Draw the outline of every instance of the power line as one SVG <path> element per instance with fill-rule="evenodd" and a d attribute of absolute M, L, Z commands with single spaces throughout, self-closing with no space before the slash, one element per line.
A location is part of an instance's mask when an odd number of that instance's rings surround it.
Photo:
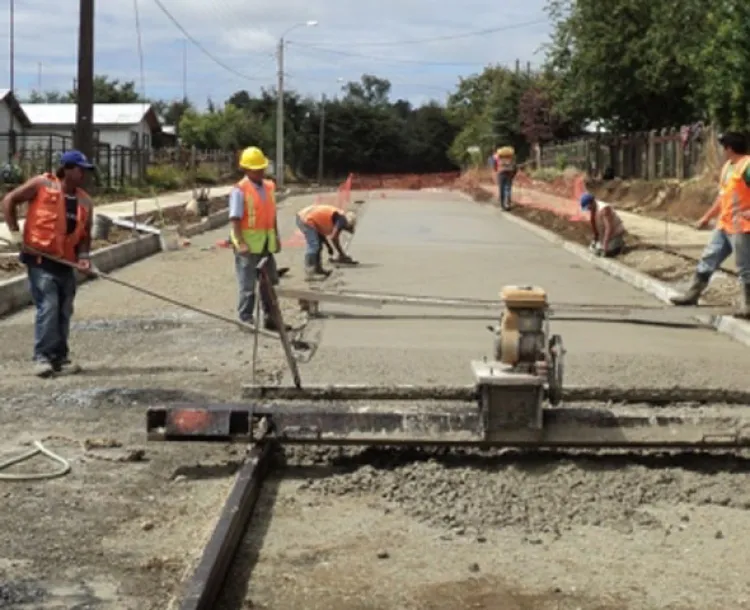
<path fill-rule="evenodd" d="M 413 60 L 370 55 L 344 51 L 340 51 L 297 42 L 289 41 L 288 44 L 305 48 L 313 52 L 325 53 L 348 57 L 355 57 L 373 60 L 385 63 L 399 63 L 415 65 L 450 66 L 465 66 L 476 67 L 480 62 L 460 62 L 438 61 Z"/>
<path fill-rule="evenodd" d="M 221 60 L 207 49 L 194 37 L 187 31 L 163 4 L 160 0 L 154 0 L 155 4 L 182 33 L 189 41 L 205 55 L 215 63 L 227 71 L 245 80 L 267 80 L 263 77 L 255 76 L 251 76 L 238 71 Z"/>
<path fill-rule="evenodd" d="M 530 26 L 544 24 L 549 22 L 547 18 L 512 24 L 507 24 L 499 26 L 466 32 L 460 34 L 446 35 L 416 39 L 398 41 L 360 42 L 356 43 L 358 47 L 368 46 L 376 46 L 381 47 L 413 45 L 452 40 L 482 36 L 500 32 L 512 30 Z"/>

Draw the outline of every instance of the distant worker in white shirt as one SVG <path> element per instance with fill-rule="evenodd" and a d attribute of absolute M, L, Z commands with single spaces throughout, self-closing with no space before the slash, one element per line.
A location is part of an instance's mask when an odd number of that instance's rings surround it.
<path fill-rule="evenodd" d="M 622 252 L 625 244 L 624 240 L 626 232 L 622 220 L 611 205 L 597 201 L 592 193 L 585 193 L 581 196 L 580 203 L 581 210 L 590 214 L 590 222 L 593 234 L 593 240 L 588 248 L 598 256 L 615 257 Z"/>

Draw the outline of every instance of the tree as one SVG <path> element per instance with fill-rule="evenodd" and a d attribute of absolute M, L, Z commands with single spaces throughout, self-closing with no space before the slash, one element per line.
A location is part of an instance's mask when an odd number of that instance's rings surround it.
<path fill-rule="evenodd" d="M 137 92 L 135 81 L 120 82 L 119 80 L 111 80 L 105 75 L 94 76 L 93 88 L 94 92 L 94 103 L 136 103 L 144 100 Z M 28 101 L 32 103 L 77 103 L 77 90 L 71 90 L 65 93 L 51 91 L 47 92 L 32 91 Z"/>

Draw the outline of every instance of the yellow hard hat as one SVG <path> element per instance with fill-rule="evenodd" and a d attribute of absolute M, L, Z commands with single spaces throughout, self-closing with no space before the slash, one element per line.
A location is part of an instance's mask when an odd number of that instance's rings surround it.
<path fill-rule="evenodd" d="M 511 157 L 514 155 L 514 151 L 513 147 L 508 146 L 504 146 L 504 147 L 499 148 L 496 153 L 498 157 Z"/>
<path fill-rule="evenodd" d="M 267 168 L 270 163 L 260 148 L 252 146 L 245 149 L 241 154 L 239 164 L 240 168 L 248 170 L 259 170 Z"/>

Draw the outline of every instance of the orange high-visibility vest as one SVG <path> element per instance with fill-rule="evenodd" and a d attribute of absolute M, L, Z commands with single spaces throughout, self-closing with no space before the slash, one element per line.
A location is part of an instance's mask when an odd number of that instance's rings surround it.
<path fill-rule="evenodd" d="M 76 247 L 86 237 L 88 220 L 91 213 L 92 203 L 88 194 L 83 189 L 77 189 L 76 195 L 78 200 L 75 229 L 71 234 L 67 234 L 66 204 L 61 182 L 54 174 L 43 174 L 44 180 L 38 189 L 35 198 L 30 202 L 23 232 L 23 242 L 26 247 L 72 263 L 77 261 Z"/>
<path fill-rule="evenodd" d="M 304 223 L 316 229 L 320 233 L 326 236 L 333 234 L 334 229 L 334 214 L 342 212 L 336 207 L 331 205 L 319 204 L 314 204 L 303 209 L 299 212 L 299 216 Z"/>
<path fill-rule="evenodd" d="M 263 180 L 267 200 L 264 201 L 256 188 L 246 176 L 235 185 L 243 193 L 245 205 L 241 225 L 242 238 L 251 253 L 261 254 L 266 246 L 269 253 L 278 253 L 278 244 L 276 230 L 276 217 L 275 184 L 272 180 Z M 232 236 L 235 247 L 239 245 Z"/>
<path fill-rule="evenodd" d="M 727 163 L 722 171 L 722 183 L 720 187 L 720 198 L 721 204 L 719 217 L 717 223 L 718 228 L 730 234 L 745 233 L 750 233 L 750 189 L 744 181 L 744 175 L 750 164 L 750 157 L 742 157 L 729 172 Z"/>

